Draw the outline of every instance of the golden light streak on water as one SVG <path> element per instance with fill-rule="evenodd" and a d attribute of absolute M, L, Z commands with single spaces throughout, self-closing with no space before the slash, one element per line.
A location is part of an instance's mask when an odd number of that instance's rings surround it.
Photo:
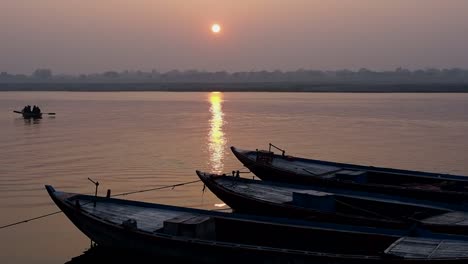
<path fill-rule="evenodd" d="M 209 148 L 210 164 L 212 172 L 219 173 L 223 172 L 224 164 L 223 162 L 224 158 L 224 154 L 225 150 L 226 140 L 223 130 L 224 119 L 223 118 L 224 114 L 222 110 L 223 94 L 219 92 L 212 92 L 209 96 L 209 100 L 211 104 L 210 110 L 211 114 L 210 125 L 210 129 L 208 138 L 209 140 Z"/>

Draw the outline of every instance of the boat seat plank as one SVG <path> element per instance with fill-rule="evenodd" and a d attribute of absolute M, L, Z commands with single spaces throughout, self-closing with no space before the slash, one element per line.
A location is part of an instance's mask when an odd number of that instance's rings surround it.
<path fill-rule="evenodd" d="M 468 226 L 468 212 L 462 212 L 459 211 L 455 212 L 450 212 L 435 216 L 427 218 L 422 221 L 424 223 L 431 224 L 452 225 L 457 225 Z"/>
<path fill-rule="evenodd" d="M 460 241 L 451 241 L 439 239 L 435 239 L 411 237 L 402 237 L 393 243 L 390 247 L 385 250 L 385 254 L 406 258 L 417 258 L 432 259 L 449 257 L 452 258 L 460 258 L 468 256 L 468 252 L 466 246 L 466 242 Z"/>

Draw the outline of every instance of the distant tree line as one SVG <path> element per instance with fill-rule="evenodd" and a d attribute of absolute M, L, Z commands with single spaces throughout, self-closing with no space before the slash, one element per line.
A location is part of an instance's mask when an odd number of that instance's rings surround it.
<path fill-rule="evenodd" d="M 327 84 L 430 84 L 438 83 L 457 84 L 468 84 L 468 70 L 459 68 L 443 69 L 432 68 L 415 70 L 410 70 L 402 68 L 398 68 L 392 71 L 375 71 L 363 68 L 357 71 L 347 70 L 326 71 L 301 69 L 294 71 L 255 71 L 235 72 L 217 71 L 213 72 L 193 70 L 180 71 L 176 70 L 161 72 L 155 70 L 149 71 L 109 71 L 101 73 L 72 75 L 64 74 L 55 74 L 49 69 L 37 69 L 31 75 L 19 74 L 12 74 L 5 72 L 0 72 L 0 83 L 117 83 L 231 83 L 304 83 Z"/>

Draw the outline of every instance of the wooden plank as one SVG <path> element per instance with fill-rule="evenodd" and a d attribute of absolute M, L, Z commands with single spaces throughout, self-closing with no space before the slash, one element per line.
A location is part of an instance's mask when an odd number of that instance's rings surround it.
<path fill-rule="evenodd" d="M 427 218 L 422 221 L 424 223 L 432 224 L 457 225 L 468 225 L 468 212 L 450 212 L 442 214 Z"/>
<path fill-rule="evenodd" d="M 423 258 L 427 259 L 448 258 L 453 258 L 468 257 L 468 242 L 464 241 L 449 241 L 438 239 L 411 237 L 401 237 L 385 250 L 386 254 L 407 258 Z"/>
<path fill-rule="evenodd" d="M 220 178 L 217 182 L 225 188 L 247 196 L 262 200 L 269 201 L 280 202 L 278 203 L 290 202 L 292 199 L 292 192 L 297 190 L 283 187 L 272 186 L 261 184 L 250 183 L 242 182 L 241 181 L 237 182 L 228 179 Z"/>
<path fill-rule="evenodd" d="M 187 213 L 184 212 L 180 212 L 155 208 L 144 208 L 136 206 L 112 203 L 98 202 L 95 208 L 92 203 L 85 205 L 86 201 L 82 201 L 82 209 L 94 215 L 112 222 L 116 224 L 120 224 L 129 219 L 135 219 L 137 222 L 137 228 L 151 232 L 162 227 L 165 220 L 170 219 Z"/>

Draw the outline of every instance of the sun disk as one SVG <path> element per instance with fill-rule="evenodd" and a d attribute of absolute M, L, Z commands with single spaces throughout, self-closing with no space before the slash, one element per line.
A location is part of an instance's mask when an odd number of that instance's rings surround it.
<path fill-rule="evenodd" d="M 219 33 L 221 30 L 221 26 L 218 24 L 213 24 L 211 27 L 211 31 L 214 33 Z"/>

